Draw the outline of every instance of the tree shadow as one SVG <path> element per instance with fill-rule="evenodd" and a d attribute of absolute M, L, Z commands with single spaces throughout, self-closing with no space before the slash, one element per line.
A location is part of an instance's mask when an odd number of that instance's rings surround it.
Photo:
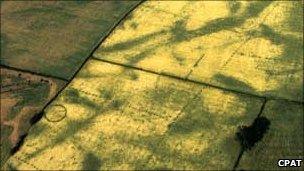
<path fill-rule="evenodd" d="M 100 170 L 101 165 L 102 167 L 102 162 L 99 157 L 98 157 L 93 153 L 89 152 L 91 153 L 86 153 L 84 157 L 84 159 L 82 165 L 83 165 L 81 170 Z"/>
<path fill-rule="evenodd" d="M 212 20 L 208 22 L 204 25 L 197 29 L 193 30 L 187 30 L 186 25 L 187 19 L 183 18 L 175 22 L 174 25 L 169 28 L 132 39 L 114 44 L 106 47 L 101 47 L 100 52 L 110 53 L 113 52 L 117 52 L 121 53 L 122 50 L 127 50 L 138 46 L 147 42 L 156 37 L 171 33 L 171 38 L 166 42 L 162 42 L 145 50 L 138 54 L 133 56 L 126 56 L 125 58 L 129 59 L 128 65 L 134 65 L 144 59 L 150 54 L 154 52 L 158 47 L 169 45 L 173 45 L 181 42 L 188 41 L 194 38 L 201 36 L 209 35 L 213 33 L 219 32 L 223 30 L 227 30 L 235 28 L 241 26 L 247 20 L 251 18 L 256 17 L 273 2 L 269 1 L 264 1 L 262 2 L 251 2 L 243 13 L 239 15 L 231 15 L 227 17 L 223 18 L 219 18 Z M 234 5 L 232 10 L 237 11 L 239 5 Z M 174 58 L 179 62 L 180 58 Z"/>
<path fill-rule="evenodd" d="M 154 89 L 145 90 L 146 97 L 148 101 L 143 103 L 146 104 L 151 103 L 151 106 L 158 109 L 157 114 L 153 116 L 159 118 L 165 117 L 158 108 L 167 108 L 171 106 L 180 106 L 181 114 L 167 125 L 167 131 L 161 134 L 144 136 L 139 134 L 131 137 L 127 132 L 123 131 L 115 133 L 114 138 L 126 148 L 129 146 L 150 151 L 148 157 L 139 158 L 131 161 L 125 159 L 124 149 L 115 154 L 114 152 L 108 156 L 104 156 L 105 162 L 124 164 L 127 160 L 129 166 L 134 166 L 136 170 L 149 169 L 186 169 L 189 164 L 194 168 L 202 168 L 202 166 L 208 166 L 208 168 L 216 167 L 216 165 L 209 166 L 209 163 L 214 163 L 212 160 L 214 155 L 222 155 L 229 162 L 232 168 L 239 152 L 236 148 L 240 147 L 234 136 L 234 132 L 226 134 L 225 126 L 222 128 L 222 124 L 227 126 L 237 128 L 244 121 L 248 121 L 248 115 L 234 115 L 222 117 L 218 117 L 217 113 L 211 111 L 202 104 L 206 103 L 203 98 L 208 98 L 208 95 L 204 96 L 194 96 L 196 92 L 192 91 L 192 96 L 190 91 L 180 90 L 178 87 L 157 85 Z M 201 143 L 205 140 L 213 144 L 200 153 L 194 154 L 182 152 L 177 146 L 175 147 L 170 146 L 169 141 L 174 138 L 181 143 L 186 139 L 178 139 L 182 137 L 189 137 L 200 134 L 196 137 Z M 247 114 L 248 113 L 255 114 L 251 109 L 259 109 L 259 107 L 253 106 L 258 103 L 246 104 L 243 112 Z M 150 114 L 143 119 L 149 122 L 153 122 L 147 117 L 151 117 Z M 210 133 L 214 134 L 214 137 L 206 136 L 204 135 Z M 146 105 L 147 111 L 151 110 L 150 105 Z M 244 96 L 240 95 L 238 100 L 242 100 Z M 157 160 L 157 164 L 150 161 L 155 161 L 155 157 Z M 135 120 L 136 116 L 129 115 Z M 222 168 L 225 164 L 218 166 Z M 147 112 L 143 110 L 137 112 Z M 256 116 L 258 114 L 258 110 L 256 110 Z M 261 100 L 258 105 L 262 104 Z M 173 162 L 174 166 L 171 165 Z"/>
<path fill-rule="evenodd" d="M 238 150 L 234 150 L 239 146 L 234 138 L 234 132 L 232 132 L 222 139 L 215 136 L 222 136 L 224 133 L 214 131 L 215 127 L 213 122 L 217 122 L 217 117 L 206 111 L 206 113 L 198 114 L 205 111 L 198 111 L 197 109 L 196 114 L 192 112 L 186 114 L 168 126 L 168 130 L 165 134 L 161 135 L 138 136 L 136 137 L 130 138 L 130 136 L 124 135 L 123 132 L 118 132 L 115 136 L 116 139 L 123 144 L 127 143 L 129 145 L 144 149 L 149 151 L 150 155 L 157 158 L 157 163 L 151 163 L 151 158 L 144 158 L 129 162 L 128 164 L 134 165 L 136 170 L 161 168 L 162 169 L 187 169 L 190 163 L 192 168 L 213 168 L 217 167 L 222 168 L 218 164 L 212 165 L 214 159 L 213 157 L 215 154 L 224 156 L 225 160 L 229 161 L 231 169 L 238 155 Z M 215 138 L 212 140 L 205 139 L 213 144 L 200 153 L 194 154 L 182 152 L 177 146 L 173 147 L 169 145 L 169 139 L 180 137 L 187 137 L 196 133 L 196 134 L 201 132 L 201 137 L 196 137 L 202 142 L 204 142 L 204 131 L 210 131 L 214 133 Z M 181 141 L 178 143 L 183 143 L 184 140 L 177 140 L 175 141 Z M 119 158 L 125 158 L 122 153 Z M 238 121 L 243 117 L 235 119 Z M 204 118 L 207 114 L 209 117 Z M 237 124 L 233 123 L 236 128 Z M 220 165 L 226 165 L 221 163 Z"/>
<path fill-rule="evenodd" d="M 151 39 L 155 39 L 154 38 L 163 34 L 167 32 L 164 30 L 156 32 L 155 32 L 139 37 L 129 40 L 128 40 L 121 42 L 115 44 L 110 46 L 104 47 L 102 47 L 101 51 L 104 52 L 114 52 L 118 51 L 127 50 L 133 47 L 139 46 L 141 44 L 145 43 Z M 97 53 L 99 51 L 98 49 Z"/>
<path fill-rule="evenodd" d="M 209 111 L 201 107 L 188 111 L 189 108 L 195 108 L 191 105 L 187 108 L 187 112 L 169 125 L 168 130 L 165 135 L 168 136 L 183 136 L 206 129 L 211 130 L 215 127 L 215 123 L 219 120 Z M 86 119 L 69 123 L 67 128 L 63 130 L 61 134 L 56 137 L 54 142 L 51 146 L 53 147 L 60 144 L 67 138 L 72 136 L 82 129 L 85 129 L 98 114 L 110 110 L 117 109 L 117 106 L 121 106 L 120 101 L 118 104 L 114 103 L 112 107 L 107 107 L 104 105 L 100 105 L 88 98 L 81 96 L 79 91 L 75 89 L 68 89 L 66 92 L 66 102 L 74 104 L 79 104 L 93 111 L 92 116 Z M 206 149 L 199 157 L 190 155 L 185 155 L 171 149 L 166 143 L 164 136 L 149 136 L 147 137 L 141 137 L 138 139 L 127 140 L 128 143 L 140 146 L 146 148 L 154 154 L 165 159 L 171 156 L 180 156 L 179 161 L 188 161 L 195 166 L 199 163 L 201 163 L 204 156 L 211 156 L 214 150 L 210 148 Z M 298 43 L 300 41 L 291 37 L 278 34 L 266 25 L 261 25 L 262 29 L 261 34 L 275 44 L 280 45 L 284 45 L 285 51 L 281 57 L 285 57 L 289 54 L 297 54 L 303 52 L 292 45 L 287 45 L 294 41 Z M 203 30 L 190 31 L 186 34 L 200 35 L 211 34 L 223 30 L 222 28 L 229 29 L 239 26 L 243 22 L 243 19 L 238 17 L 234 18 L 229 16 L 229 18 L 217 19 L 209 23 Z M 256 91 L 254 88 L 243 82 L 232 77 L 218 74 L 213 77 L 219 82 L 230 87 L 240 87 L 247 91 Z M 164 105 L 168 100 L 172 98 L 172 91 L 167 89 L 162 89 L 158 88 L 148 95 L 152 98 L 150 99 L 159 105 Z M 181 32 L 186 31 L 183 20 L 178 23 L 178 21 L 173 29 L 177 35 L 173 41 L 178 42 L 188 40 L 188 37 L 178 36 Z M 251 17 L 257 16 L 260 12 L 270 4 L 270 2 L 263 5 L 259 5 L 255 7 L 248 7 L 246 16 L 247 15 Z M 101 167 L 101 161 L 96 156 L 88 154 L 83 161 L 88 164 L 92 161 L 96 161 L 97 165 L 92 167 Z M 113 92 L 106 90 L 101 90 L 100 93 L 100 97 L 110 101 L 114 97 Z M 135 64 L 144 58 L 150 51 L 131 61 L 131 64 Z M 229 146 L 226 139 L 233 140 L 232 136 L 227 138 L 216 143 L 221 146 L 226 143 L 225 147 Z M 138 169 L 148 167 L 143 161 L 136 167 Z M 178 95 L 176 99 L 178 100 L 188 95 L 187 94 L 177 93 Z M 230 117 L 231 124 L 235 124 L 239 118 Z M 192 104 L 203 103 L 203 99 L 197 98 Z M 128 48 L 126 44 L 121 44 L 117 46 L 122 50 Z M 146 42 L 143 40 L 138 40 L 130 44 L 134 46 L 140 42 Z M 119 135 L 122 137 L 121 141 L 125 143 L 126 141 L 125 136 Z M 206 163 L 211 161 L 212 157 L 211 158 L 202 162 Z M 167 166 L 160 166 L 160 168 L 167 168 Z M 246 112 L 251 108 L 246 108 L 245 112 Z M 88 165 L 83 168 L 89 168 Z M 112 47 L 111 51 L 116 48 Z M 299 45 L 294 45 L 298 48 Z M 137 78 L 135 75 L 133 78 Z"/>
<path fill-rule="evenodd" d="M 279 33 L 275 31 L 270 27 L 266 25 L 262 24 L 260 25 L 261 29 L 261 33 L 260 33 L 263 38 L 270 40 L 273 44 L 278 45 L 283 45 L 283 49 L 284 49 L 282 54 L 275 59 L 282 61 L 283 62 L 290 62 L 290 61 L 294 62 L 298 62 L 300 61 L 303 54 L 303 37 L 297 37 L 290 35 L 284 35 Z"/>
<path fill-rule="evenodd" d="M 256 90 L 252 87 L 246 83 L 233 77 L 224 75 L 219 73 L 217 74 L 216 74 L 211 78 L 213 79 L 221 85 L 225 85 L 223 86 L 226 87 L 232 88 L 236 90 L 238 90 L 240 89 L 246 92 L 256 92 Z"/>
<path fill-rule="evenodd" d="M 56 135 L 49 143 L 43 146 L 38 148 L 37 150 L 32 153 L 27 155 L 26 159 L 30 159 L 40 154 L 47 149 L 52 148 L 61 144 L 66 140 L 73 137 L 80 131 L 88 128 L 94 120 L 94 119 L 102 114 L 112 110 L 120 110 L 120 108 L 125 102 L 125 100 L 118 97 L 114 95 L 105 95 L 106 90 L 100 90 L 99 98 L 106 100 L 102 103 L 95 102 L 94 100 L 82 95 L 80 91 L 74 88 L 69 87 L 62 93 L 62 97 L 63 97 L 65 102 L 71 104 L 76 104 L 80 106 L 84 107 L 89 111 L 88 115 L 85 119 L 77 120 L 68 120 L 65 127 L 58 133 Z"/>
<path fill-rule="evenodd" d="M 191 100 L 190 104 L 182 111 L 186 112 L 186 113 L 179 117 L 168 125 L 168 129 L 167 133 L 170 135 L 178 134 L 179 135 L 183 135 L 190 134 L 197 131 L 206 129 L 209 130 L 213 128 L 214 128 L 214 123 L 216 122 L 212 116 L 211 117 L 212 114 L 206 110 L 202 104 L 204 103 L 203 98 L 199 97 L 194 98 L 196 99 Z"/>
<path fill-rule="evenodd" d="M 172 30 L 171 30 L 173 34 L 174 35 L 178 37 L 179 34 L 185 34 L 184 38 L 180 39 L 180 38 L 172 40 L 174 41 L 172 42 L 177 41 L 175 42 L 185 41 L 201 36 L 210 35 L 210 34 L 219 32 L 224 30 L 228 30 L 239 27 L 243 24 L 249 19 L 256 17 L 268 7 L 272 2 L 270 1 L 261 1 L 259 2 L 253 2 L 248 5 L 246 9 L 242 14 L 238 15 L 231 15 L 227 17 L 223 18 L 218 18 L 210 21 L 201 27 L 195 30 L 186 31 L 185 24 L 186 23 L 182 24 L 179 22 L 186 22 L 182 20 L 177 22 L 176 22 L 175 26 L 173 26 Z"/>
<path fill-rule="evenodd" d="M 163 163 L 154 167 L 161 168 L 171 168 L 166 163 L 172 160 L 177 163 L 189 163 L 198 169 L 203 164 L 208 164 L 212 159 L 212 157 L 218 150 L 212 147 L 208 148 L 201 153 L 196 155 L 183 153 L 179 150 L 168 146 L 167 137 L 186 137 L 193 134 L 202 133 L 202 141 L 204 140 L 203 131 L 213 131 L 215 135 L 221 134 L 221 128 L 217 128 L 222 122 L 227 125 L 236 127 L 240 120 L 244 120 L 246 116 L 232 116 L 225 119 L 219 119 L 216 114 L 210 111 L 201 104 L 205 103 L 204 96 L 197 96 L 195 90 L 201 90 L 201 87 L 195 88 L 191 86 L 183 86 L 174 82 L 161 82 L 167 80 L 161 80 L 155 84 L 154 88 L 144 90 L 141 93 L 137 92 L 139 96 L 144 95 L 145 101 L 142 102 L 148 110 L 153 110 L 150 107 L 156 108 L 158 113 L 154 116 L 158 118 L 166 117 L 163 112 L 167 112 L 164 110 L 158 110 L 163 108 L 177 110 L 182 110 L 182 115 L 174 119 L 172 123 L 168 125 L 167 131 L 162 135 L 139 136 L 139 138 L 135 138 L 127 139 L 123 132 L 117 132 L 116 138 L 123 143 L 125 143 L 149 150 L 153 155 L 158 156 Z M 45 145 L 44 145 L 31 154 L 27 154 L 26 159 L 32 158 L 40 154 L 47 149 L 50 149 L 61 144 L 70 138 L 74 139 L 77 132 L 87 129 L 95 118 L 108 111 L 113 110 L 119 110 L 121 105 L 111 105 L 111 101 L 120 96 L 121 91 L 120 86 L 124 86 L 124 82 L 117 82 L 117 85 L 100 89 L 99 94 L 95 98 L 101 98 L 107 102 L 99 103 L 88 97 L 83 95 L 81 90 L 70 87 L 63 91 L 62 98 L 66 103 L 79 105 L 85 108 L 89 111 L 89 116 L 80 120 L 69 120 L 64 128 L 53 138 Z M 94 154 L 85 154 L 83 162 L 83 169 L 96 169 L 102 167 L 102 164 L 110 160 L 112 162 L 125 162 L 124 156 L 122 151 L 116 151 L 111 154 L 111 158 L 101 157 L 103 162 Z M 229 153 L 234 150 L 229 147 L 229 141 L 233 139 L 232 134 L 227 139 L 219 140 L 214 140 L 214 144 L 223 147 L 222 152 L 232 161 L 237 154 Z M 156 169 L 147 163 L 148 159 L 141 159 L 143 160 L 132 161 L 136 169 L 145 169 L 149 168 Z M 120 73 L 117 77 L 122 78 L 123 73 Z M 150 118 L 144 118 L 148 120 Z M 149 111 L 153 113 L 154 111 Z"/>
<path fill-rule="evenodd" d="M 270 41 L 274 45 L 282 47 L 282 52 L 277 56 L 272 57 L 269 59 L 263 59 L 258 61 L 258 67 L 267 74 L 268 78 L 276 78 L 279 82 L 278 87 L 274 90 L 269 91 L 265 91 L 266 95 L 274 96 L 278 92 L 282 92 L 285 98 L 291 98 L 295 100 L 303 101 L 303 81 L 299 81 L 297 77 L 303 77 L 303 36 L 302 32 L 303 24 L 303 13 L 300 12 L 303 11 L 302 6 L 300 2 L 291 2 L 292 4 L 291 8 L 289 9 L 289 13 L 286 14 L 286 19 L 284 19 L 284 26 L 282 30 L 277 30 L 265 24 L 260 24 L 259 29 L 251 31 L 250 35 L 251 33 L 252 38 L 263 38 Z M 290 32 L 285 32 L 285 29 L 292 31 Z M 291 84 L 292 81 L 296 84 Z"/>
<path fill-rule="evenodd" d="M 66 89 L 63 94 L 67 103 L 78 104 L 85 107 L 89 109 L 97 112 L 101 110 L 102 108 L 103 107 L 95 102 L 94 102 L 90 99 L 84 96 L 81 96 L 79 91 L 77 89 L 73 88 L 69 87 L 71 88 Z"/>
<path fill-rule="evenodd" d="M 228 1 L 227 4 L 228 2 L 228 6 L 230 13 L 230 15 L 232 15 L 236 13 L 240 10 L 241 4 L 239 1 Z"/>

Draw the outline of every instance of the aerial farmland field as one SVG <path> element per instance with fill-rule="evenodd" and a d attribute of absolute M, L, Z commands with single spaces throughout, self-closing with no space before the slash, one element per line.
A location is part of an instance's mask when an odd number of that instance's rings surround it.
<path fill-rule="evenodd" d="M 1 166 L 3 170 L 303 170 L 304 143 L 303 122 L 304 117 L 303 82 L 303 1 L 114 1 L 6 1 L 1 3 Z"/>

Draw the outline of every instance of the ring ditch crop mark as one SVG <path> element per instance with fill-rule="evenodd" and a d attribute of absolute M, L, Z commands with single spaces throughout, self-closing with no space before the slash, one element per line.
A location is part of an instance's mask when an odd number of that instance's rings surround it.
<path fill-rule="evenodd" d="M 60 104 L 57 104 L 49 106 L 50 109 L 55 108 L 59 108 L 61 112 L 60 113 L 64 115 L 57 117 L 59 118 L 52 119 L 48 117 L 47 112 L 44 116 L 42 112 L 42 114 L 47 121 L 52 122 L 59 122 L 63 120 L 67 115 L 67 111 L 66 107 Z M 59 111 L 56 112 L 59 113 Z"/>
<path fill-rule="evenodd" d="M 40 119 L 33 119 L 35 121 L 35 124 L 38 120 L 40 120 Z M 249 129 L 249 127 L 253 126 L 253 125 L 249 126 L 248 127 L 247 126 L 244 126 L 244 127 L 247 127 Z M 43 115 L 43 112 L 42 112 L 42 115 Z M 265 123 L 268 123 L 265 121 Z M 269 122 L 269 125 L 270 125 L 270 122 Z M 263 117 L 261 117 L 262 119 Z M 243 132 L 245 131 L 243 130 Z M 63 90 L 64 88 L 62 89 Z M 85 62 L 84 62 L 85 63 Z M 59 94 L 59 93 L 58 94 Z M 39 117 L 38 117 L 39 118 Z M 41 118 L 41 117 L 40 117 Z M 257 118 L 258 119 L 258 118 Z M 267 118 L 266 118 L 267 119 Z M 258 121 L 257 121 L 258 122 Z M 266 124 L 267 125 L 267 124 Z M 266 131 L 267 131 L 267 130 Z M 245 132 L 246 132 L 246 131 Z"/>
<path fill-rule="evenodd" d="M 47 104 L 44 106 L 42 110 L 41 111 L 43 115 L 44 113 L 43 111 L 54 101 L 69 84 L 70 81 L 74 79 L 74 78 L 79 72 L 87 62 L 91 57 L 92 59 L 92 55 L 106 38 L 112 33 L 117 26 L 121 23 L 139 6 L 146 1 L 141 1 L 141 2 L 137 4 L 122 16 L 120 20 L 113 24 L 113 25 L 106 34 L 101 34 L 101 38 L 99 38 L 99 40 L 92 49 L 90 54 L 89 54 L 81 65 L 78 69 L 70 79 L 66 79 L 64 78 L 47 75 L 30 71 L 17 68 L 9 66 L 2 64 L 0 64 L 0 68 L 1 67 L 17 71 L 20 71 L 33 74 L 34 75 L 42 76 L 52 78 L 61 80 L 65 82 L 66 83 L 57 93 L 53 98 L 49 100 Z M 19 147 L 14 150 L 17 152 L 22 145 L 20 142 Z M 43 117 L 37 117 L 37 120 L 33 119 L 36 122 L 40 121 L 38 120 L 39 118 L 41 119 Z M 25 135 L 24 135 L 21 140 L 25 138 L 27 136 Z M 40 113 L 39 113 L 37 114 L 42 114 Z M 1 73 L 1 68 L 0 71 Z"/>

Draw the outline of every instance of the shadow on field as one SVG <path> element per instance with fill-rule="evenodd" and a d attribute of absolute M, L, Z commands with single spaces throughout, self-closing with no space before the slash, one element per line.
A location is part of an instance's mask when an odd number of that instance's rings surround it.
<path fill-rule="evenodd" d="M 262 38 L 268 40 L 274 45 L 280 46 L 282 52 L 279 56 L 260 58 L 254 61 L 256 62 L 260 71 L 266 73 L 265 80 L 271 79 L 278 80 L 277 87 L 272 90 L 268 90 L 263 92 L 258 92 L 252 89 L 246 89 L 246 86 L 242 85 L 241 81 L 236 78 L 229 78 L 230 80 L 226 80 L 228 76 L 224 76 L 220 79 L 218 75 L 213 76 L 218 82 L 227 82 L 227 87 L 237 89 L 239 85 L 241 89 L 251 93 L 260 94 L 266 93 L 264 94 L 271 96 L 280 92 L 284 98 L 294 98 L 300 101 L 302 100 L 303 86 L 303 82 L 299 81 L 303 68 L 303 37 L 302 33 L 303 23 L 303 12 L 301 3 L 297 2 L 291 2 L 291 6 L 288 12 L 285 19 L 282 23 L 287 23 L 283 26 L 277 26 L 282 27 L 283 32 L 286 30 L 292 34 L 285 34 L 265 24 L 260 24 L 257 29 L 252 29 L 244 34 L 251 39 Z M 273 3 L 272 1 L 250 2 L 244 11 L 240 10 L 242 3 L 229 1 L 227 3 L 230 10 L 230 14 L 228 17 L 215 19 L 208 22 L 199 28 L 194 30 L 186 30 L 187 16 L 175 22 L 170 28 L 154 32 L 149 34 L 112 45 L 100 48 L 100 51 L 107 53 L 121 53 L 125 50 L 133 49 L 160 37 L 170 34 L 171 38 L 168 40 L 144 47 L 138 54 L 134 55 L 127 54 L 123 57 L 127 60 L 126 65 L 136 66 L 140 62 L 149 57 L 159 48 L 167 46 L 174 46 L 179 43 L 183 42 L 187 42 L 197 37 L 204 36 L 219 32 L 225 30 L 230 30 L 241 27 L 248 20 L 258 16 Z M 186 58 L 177 54 L 172 50 L 172 57 L 182 66 Z M 291 86 L 290 82 L 295 82 Z"/>
<path fill-rule="evenodd" d="M 85 154 L 85 156 L 83 162 L 83 166 L 81 170 L 100 170 L 100 169 L 102 165 L 102 161 L 93 153 L 89 153 Z"/>
<path fill-rule="evenodd" d="M 177 21 L 170 29 L 158 31 L 147 35 L 123 42 L 118 43 L 111 46 L 105 47 L 102 48 L 102 51 L 107 53 L 112 52 L 118 52 L 136 47 L 158 37 L 166 34 L 171 33 L 172 36 L 170 40 L 152 46 L 147 48 L 140 53 L 134 56 L 126 56 L 128 66 L 129 65 L 134 65 L 144 59 L 156 50 L 157 48 L 168 45 L 173 45 L 181 42 L 188 41 L 194 38 L 207 35 L 229 29 L 236 28 L 240 26 L 247 20 L 251 18 L 256 17 L 266 8 L 273 2 L 268 1 L 264 2 L 252 2 L 241 15 L 232 15 L 228 17 L 215 19 L 207 23 L 201 27 L 197 29 L 193 30 L 186 30 L 186 23 L 187 19 L 182 19 Z M 232 10 L 234 13 L 237 7 L 232 7 Z M 177 61 L 181 58 L 176 58 Z"/>
<path fill-rule="evenodd" d="M 172 119 L 164 133 L 160 135 L 137 136 L 131 137 L 126 135 L 126 132 L 119 132 L 115 133 L 115 139 L 126 146 L 135 146 L 148 151 L 151 158 L 148 157 L 139 159 L 130 164 L 135 165 L 135 169 L 172 169 L 169 164 L 175 163 L 178 167 L 187 164 L 199 168 L 211 163 L 217 165 L 220 163 L 214 163 L 214 156 L 219 156 L 232 166 L 236 160 L 238 151 L 234 150 L 240 146 L 234 138 L 234 131 L 227 135 L 226 128 L 235 128 L 242 122 L 247 119 L 247 115 L 235 116 L 237 115 L 227 115 L 226 111 L 234 111 L 234 108 L 224 110 L 225 117 L 220 117 L 218 113 L 213 111 L 213 104 L 206 105 L 206 99 L 211 97 L 202 95 L 197 96 L 193 90 L 188 91 L 174 86 L 155 86 L 155 89 L 148 89 L 141 93 L 147 102 L 147 106 L 138 106 L 146 109 L 149 104 L 160 113 L 153 111 L 147 111 L 155 114 L 153 117 L 164 119 Z M 273 2 L 267 1 L 265 2 L 252 2 L 241 15 L 238 14 L 239 6 L 239 2 L 229 2 L 231 10 L 231 16 L 211 21 L 199 29 L 188 31 L 185 26 L 185 20 L 177 21 L 174 26 L 168 30 L 159 31 L 142 37 L 120 43 L 103 49 L 104 52 L 118 52 L 132 48 L 144 43 L 157 36 L 160 36 L 169 32 L 173 35 L 169 43 L 165 42 L 145 49 L 139 54 L 128 58 L 128 65 L 134 65 L 144 59 L 152 53 L 159 47 L 168 44 L 173 44 L 189 40 L 198 37 L 241 26 L 245 21 L 259 14 Z M 62 130 L 46 145 L 27 155 L 27 159 L 33 158 L 41 154 L 44 150 L 52 148 L 61 144 L 69 138 L 75 138 L 74 135 L 80 131 L 89 128 L 96 117 L 110 111 L 115 111 L 119 110 L 127 103 L 127 99 L 132 97 L 134 92 L 128 92 L 127 97 L 121 97 L 120 87 L 125 86 L 123 81 L 113 85 L 108 85 L 109 89 L 101 89 L 95 98 L 103 100 L 103 102 L 98 102 L 90 98 L 77 89 L 70 87 L 63 92 L 62 97 L 66 103 L 82 106 L 89 112 L 88 117 L 80 120 L 71 120 L 67 121 L 67 126 Z M 276 75 L 299 72 L 300 68 L 294 68 L 294 70 L 285 70 L 283 66 L 289 62 L 298 63 L 303 53 L 303 47 L 302 39 L 292 35 L 283 35 L 277 32 L 268 26 L 262 24 L 253 36 L 258 37 L 262 37 L 277 45 L 282 45 L 284 53 L 275 59 L 280 61 L 278 73 L 272 73 Z M 85 153 L 82 164 L 82 170 L 91 170 L 100 169 L 103 163 L 107 163 L 124 162 L 124 154 L 122 151 L 110 153 L 110 157 L 104 156 L 97 156 L 91 152 L 83 151 Z M 240 87 L 245 90 L 257 91 L 246 83 L 233 77 L 217 74 L 212 78 L 225 85 L 231 87 Z M 200 143 L 208 142 L 203 150 L 192 153 L 183 151 L 179 146 L 183 146 L 184 139 L 191 136 L 195 135 L 196 140 Z M 131 69 L 122 69 L 122 73 L 113 74 L 112 77 L 127 78 L 134 81 L 138 80 L 139 75 Z M 300 27 L 289 20 L 300 20 L 296 16 L 291 15 L 287 23 L 291 30 L 298 33 Z M 165 113 L 164 108 L 181 110 L 181 112 L 177 117 L 173 119 Z M 92 78 L 111 77 L 111 74 L 107 75 L 94 75 L 84 72 L 79 74 L 79 78 Z M 252 113 L 251 109 L 256 108 L 257 103 L 246 103 L 242 112 L 246 114 Z M 153 166 L 149 165 L 153 155 L 162 163 L 169 163 Z M 280 91 L 288 91 L 283 83 L 278 89 Z M 177 145 L 172 148 L 171 139 L 176 140 Z M 235 100 L 243 101 L 242 95 L 238 95 Z M 294 11 L 299 11 L 300 6 L 296 5 Z M 46 127 L 41 127 L 41 132 L 46 131 Z M 304 91 L 300 87 L 298 91 Z M 143 110 L 137 112 L 147 112 Z M 297 84 L 294 89 L 298 88 Z M 269 66 L 267 64 L 266 71 Z"/>

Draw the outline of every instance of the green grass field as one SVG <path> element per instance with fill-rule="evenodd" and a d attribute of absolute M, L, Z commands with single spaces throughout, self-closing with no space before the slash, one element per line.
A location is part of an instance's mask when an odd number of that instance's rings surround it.
<path fill-rule="evenodd" d="M 138 1 L 125 2 L 119 1 L 80 2 L 76 1 L 64 2 L 48 2 L 5 2 L 1 4 L 1 64 L 7 65 L 58 77 L 66 79 L 70 79 L 79 68 L 99 41 L 106 36 L 106 35 L 118 21 L 138 3 Z"/>

